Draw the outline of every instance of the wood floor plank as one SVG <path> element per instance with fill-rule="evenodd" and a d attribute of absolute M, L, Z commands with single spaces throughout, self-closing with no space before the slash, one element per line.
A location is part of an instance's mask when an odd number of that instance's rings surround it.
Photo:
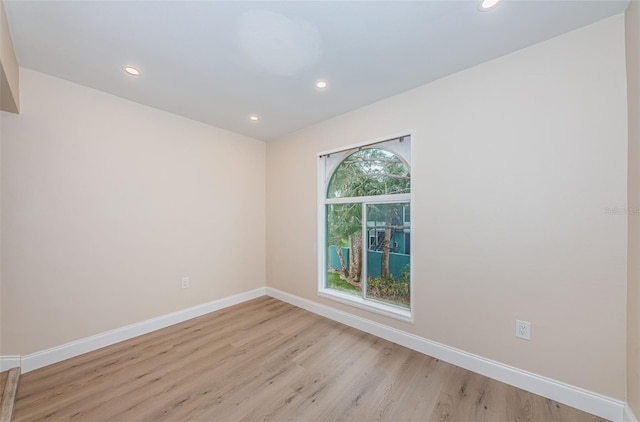
<path fill-rule="evenodd" d="M 116 419 L 130 412 L 142 409 L 153 410 L 158 406 L 158 399 L 166 400 L 167 397 L 176 397 L 169 404 L 174 402 L 182 404 L 187 400 L 183 396 L 186 389 L 193 385 L 199 385 L 209 377 L 207 369 L 213 370 L 217 369 L 210 358 L 211 354 L 217 355 L 218 365 L 223 364 L 228 360 L 233 359 L 238 363 L 238 367 L 245 367 L 248 362 L 254 361 L 261 351 L 255 346 L 259 344 L 263 345 L 269 342 L 277 342 L 271 331 L 267 330 L 240 348 L 226 342 L 207 338 L 199 338 L 197 344 L 192 344 L 188 347 L 182 343 L 184 353 L 162 360 L 162 367 L 157 370 L 145 370 L 143 375 L 112 392 L 120 412 L 115 414 Z M 74 419 L 81 415 L 85 418 L 90 420 L 98 417 L 108 409 L 112 412 L 116 409 L 113 404 L 104 401 L 100 406 L 74 414 Z M 284 313 L 274 314 L 259 319 L 257 323 L 262 324 L 267 321 L 275 320 L 280 316 L 293 317 Z M 158 382 L 164 378 L 172 380 L 169 384 Z M 145 390 L 144 394 L 131 394 L 141 389 Z M 226 365 L 227 371 L 233 370 L 234 366 Z M 220 374 L 224 376 L 224 368 L 219 369 Z M 213 343 L 219 343 L 219 348 L 214 347 Z M 206 348 L 201 345 L 208 344 Z"/>
<path fill-rule="evenodd" d="M 447 363 L 431 357 L 417 353 L 412 353 L 400 373 L 398 382 L 407 384 L 407 388 L 398 391 L 399 395 L 394 405 L 383 408 L 381 403 L 374 416 L 375 420 L 389 420 L 397 416 L 400 420 L 415 421 L 426 421 L 436 405 L 436 399 L 443 387 L 444 381 L 448 379 L 456 367 Z M 412 405 L 407 406 L 408 402 Z"/>
<path fill-rule="evenodd" d="M 53 365 L 37 370 L 39 383 L 27 383 L 25 388 L 21 392 L 25 398 L 31 394 L 30 387 L 34 387 L 36 393 L 48 390 L 54 385 L 59 384 L 61 380 L 70 380 L 83 379 L 92 382 L 91 375 L 99 376 L 106 370 L 120 370 L 137 364 L 140 359 L 152 360 L 151 355 L 155 353 L 161 355 L 172 349 L 185 345 L 185 340 L 197 341 L 198 336 L 193 335 L 200 332 L 206 326 L 208 335 L 223 337 L 237 334 L 241 327 L 251 325 L 255 319 L 264 318 L 264 314 L 260 313 L 263 307 L 257 306 L 255 310 L 247 314 L 247 318 L 240 319 L 234 314 L 227 310 L 218 311 L 215 322 L 210 321 L 204 317 L 197 318 L 120 343 L 69 360 L 69 365 Z M 158 340 L 166 338 L 171 338 L 171 343 Z M 238 310 L 243 309 L 244 304 L 240 304 Z"/>
<path fill-rule="evenodd" d="M 8 371 L 2 371 L 4 372 L 0 372 L 0 397 L 2 397 L 8 375 Z"/>
<path fill-rule="evenodd" d="M 0 422 L 11 422 L 13 418 L 15 400 L 18 388 L 20 376 L 20 368 L 13 368 L 8 371 L 5 381 L 5 383 L 0 400 Z"/>
<path fill-rule="evenodd" d="M 223 421 L 492 421 L 603 421 L 593 416 L 465 370 L 268 297 L 256 299 L 22 375 L 13 417 L 16 422 L 29 421 Z"/>
<path fill-rule="evenodd" d="M 380 348 L 376 350 L 377 354 L 376 361 L 363 374 L 356 378 L 356 382 L 350 389 L 351 402 L 349 407 L 345 409 L 341 419 L 346 420 L 351 420 L 358 415 L 368 413 L 367 420 L 383 420 L 386 412 L 396 413 L 389 409 L 395 404 L 394 395 L 400 392 L 405 385 L 399 377 L 400 372 L 412 351 L 398 345 L 382 340 Z"/>

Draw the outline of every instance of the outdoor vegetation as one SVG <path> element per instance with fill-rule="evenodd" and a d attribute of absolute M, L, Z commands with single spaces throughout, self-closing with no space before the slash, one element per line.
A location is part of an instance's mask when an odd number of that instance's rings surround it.
<path fill-rule="evenodd" d="M 378 277 L 367 277 L 366 297 L 389 302 L 409 308 L 410 299 L 409 285 L 410 271 L 408 264 L 401 274 L 394 274 L 389 270 L 390 255 L 393 250 L 391 242 L 394 233 L 402 234 L 410 230 L 403 220 L 401 212 L 402 208 L 408 206 L 408 202 L 392 203 L 388 202 L 378 203 L 372 200 L 363 201 L 356 198 L 363 197 L 402 195 L 410 193 L 411 181 L 409 170 L 404 161 L 394 154 L 378 148 L 366 148 L 349 155 L 338 167 L 331 178 L 326 198 L 354 198 L 353 202 L 341 203 L 330 203 L 326 205 L 328 252 L 334 247 L 340 265 L 327 270 L 327 287 L 360 295 L 363 290 L 362 279 L 364 271 L 363 266 L 363 236 L 368 236 L 370 231 L 376 236 L 380 233 L 381 242 L 378 249 L 382 256 Z M 363 211 L 368 220 L 363 230 Z M 348 256 L 342 249 L 348 250 Z"/>

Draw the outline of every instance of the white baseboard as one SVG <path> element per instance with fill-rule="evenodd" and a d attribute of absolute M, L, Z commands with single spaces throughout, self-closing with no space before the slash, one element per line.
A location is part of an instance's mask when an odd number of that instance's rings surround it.
<path fill-rule="evenodd" d="M 624 409 L 624 417 L 623 422 L 639 422 L 638 420 L 632 411 L 627 404 Z"/>
<path fill-rule="evenodd" d="M 22 356 L 21 361 L 18 357 L 18 366 L 22 366 L 22 373 L 24 373 L 98 349 L 172 325 L 265 295 L 265 287 L 231 296 L 168 314 L 82 339 L 41 351 Z"/>
<path fill-rule="evenodd" d="M 558 402 L 616 422 L 623 422 L 625 403 L 605 396 L 525 371 L 457 349 L 360 317 L 272 288 L 266 287 L 266 294 L 275 298 L 352 327 L 471 371 L 548 398 Z M 637 422 L 633 418 L 630 422 Z"/>
<path fill-rule="evenodd" d="M 0 372 L 3 372 L 13 368 L 20 367 L 21 365 L 21 357 L 19 356 L 0 356 Z"/>

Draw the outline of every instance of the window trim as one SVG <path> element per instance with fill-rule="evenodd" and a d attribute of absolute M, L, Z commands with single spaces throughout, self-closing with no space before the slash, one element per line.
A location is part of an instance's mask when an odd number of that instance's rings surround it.
<path fill-rule="evenodd" d="M 410 206 L 413 207 L 415 191 L 413 173 L 413 147 L 415 140 L 414 131 L 406 131 L 395 134 L 322 152 L 317 153 L 317 253 L 318 263 L 317 272 L 318 296 L 350 306 L 412 324 L 414 320 L 414 254 L 410 253 L 410 264 L 411 268 L 410 281 L 410 305 L 409 309 L 368 298 L 360 297 L 325 287 L 326 283 L 327 244 L 326 233 L 326 205 L 331 204 L 350 203 L 359 202 L 364 203 L 371 201 L 381 203 L 385 202 L 408 201 Z M 410 157 L 401 157 L 408 164 L 411 175 L 411 192 L 407 194 L 386 195 L 349 198 L 326 198 L 328 185 L 330 181 L 326 178 L 331 175 L 348 155 L 352 153 L 355 148 L 370 147 L 374 148 L 379 144 L 397 139 L 402 137 L 411 137 Z M 323 156 L 340 154 L 340 159 L 328 169 L 323 160 Z M 415 222 L 411 221 L 411 232 L 415 230 Z M 412 243 L 412 253 L 415 248 Z"/>

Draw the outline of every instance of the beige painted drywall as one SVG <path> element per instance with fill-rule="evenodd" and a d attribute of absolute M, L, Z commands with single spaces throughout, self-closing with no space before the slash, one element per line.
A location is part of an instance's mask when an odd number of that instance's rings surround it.
<path fill-rule="evenodd" d="M 10 34 L 4 6 L 4 2 L 0 0 L 0 110 L 6 110 L 12 112 L 19 110 L 19 95 L 14 96 L 9 82 L 8 75 L 9 74 L 15 88 L 15 92 L 18 93 L 18 65 L 13 48 L 13 43 Z M 0 357 L 2 349 L 2 297 L 1 242 L 0 243 Z M 0 119 L 0 157 L 2 146 L 2 119 Z M 1 232 L 1 205 L 2 201 L 0 188 L 0 234 Z M 0 176 L 1 174 L 1 157 L 0 159 Z"/>
<path fill-rule="evenodd" d="M 628 155 L 628 265 L 627 322 L 627 399 L 629 406 L 638 418 L 640 415 L 640 1 L 635 0 L 630 3 L 625 15 L 628 98 L 628 136 L 629 140 Z"/>
<path fill-rule="evenodd" d="M 2 356 L 2 347 L 3 343 L 2 328 L 2 317 L 3 313 L 2 298 L 2 245 L 1 239 L 2 227 L 2 196 L 1 183 L 2 165 L 1 167 L 2 135 L 3 131 L 2 126 L 2 119 L 0 114 L 0 356 Z"/>
<path fill-rule="evenodd" d="M 2 113 L 2 332 L 2 355 L 27 354 L 146 319 L 265 286 L 265 143 L 26 69 L 21 69 L 22 114 Z M 183 290 L 179 288 L 181 276 L 190 276 L 191 288 Z M 126 79 L 123 83 L 143 83 L 142 79 Z"/>
<path fill-rule="evenodd" d="M 297 132 L 267 144 L 267 285 L 356 315 L 362 316 L 472 353 L 621 400 L 625 398 L 626 217 L 616 209 L 626 206 L 627 126 L 623 15 L 619 15 Z M 323 151 L 413 129 L 413 188 L 412 235 L 415 323 L 405 323 L 317 297 L 316 212 L 316 154 Z M 525 341 L 514 337 L 516 318 L 532 322 L 532 341 Z"/>
<path fill-rule="evenodd" d="M 0 0 L 0 110 L 18 113 L 20 108 L 19 93 L 19 69 L 17 60 L 15 54 L 3 1 Z"/>

